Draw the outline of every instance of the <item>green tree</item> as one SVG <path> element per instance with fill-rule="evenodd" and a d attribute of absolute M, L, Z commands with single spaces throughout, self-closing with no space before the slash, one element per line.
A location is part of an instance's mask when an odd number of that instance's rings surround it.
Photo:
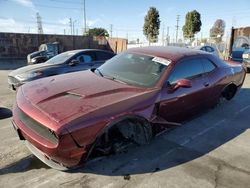
<path fill-rule="evenodd" d="M 147 14 L 144 19 L 143 33 L 147 39 L 150 43 L 153 42 L 157 42 L 158 40 L 159 31 L 160 25 L 160 21 L 159 14 L 158 10 L 154 7 L 150 7 Z"/>
<path fill-rule="evenodd" d="M 93 28 L 91 29 L 90 29 L 87 31 L 87 35 L 90 36 L 103 36 L 108 37 L 109 35 L 106 29 L 102 28 Z"/>
<path fill-rule="evenodd" d="M 214 24 L 212 28 L 210 30 L 210 37 L 217 43 L 221 42 L 222 40 L 222 38 L 225 32 L 225 21 L 221 19 L 217 19 Z"/>
<path fill-rule="evenodd" d="M 194 38 L 194 35 L 200 31 L 202 23 L 200 19 L 201 18 L 200 13 L 195 10 L 192 11 L 187 13 L 186 15 L 185 24 L 182 29 L 183 30 L 183 34 L 184 38 L 192 40 L 190 39 Z"/>

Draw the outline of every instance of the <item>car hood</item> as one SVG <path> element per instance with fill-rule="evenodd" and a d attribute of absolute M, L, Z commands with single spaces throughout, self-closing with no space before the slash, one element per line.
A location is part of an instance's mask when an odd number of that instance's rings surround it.
<path fill-rule="evenodd" d="M 38 56 L 45 51 L 36 51 L 34 52 L 33 52 L 27 55 L 30 56 L 32 58 L 36 56 Z"/>
<path fill-rule="evenodd" d="M 135 87 L 104 78 L 95 74 L 89 70 L 87 71 L 83 71 L 40 79 L 26 84 L 21 87 L 23 94 L 27 100 L 51 119 L 57 122 L 61 125 L 65 124 L 78 118 L 85 119 L 97 118 L 105 116 L 110 116 L 131 110 L 135 106 L 141 106 L 137 104 L 143 104 L 146 100 L 154 98 L 157 93 L 157 89 L 148 89 Z"/>
<path fill-rule="evenodd" d="M 45 69 L 49 67 L 52 67 L 53 65 L 45 63 L 39 63 L 41 64 L 28 65 L 15 70 L 9 73 L 9 77 L 10 76 L 14 77 L 18 75 L 23 74 L 34 72 L 36 71 Z"/>

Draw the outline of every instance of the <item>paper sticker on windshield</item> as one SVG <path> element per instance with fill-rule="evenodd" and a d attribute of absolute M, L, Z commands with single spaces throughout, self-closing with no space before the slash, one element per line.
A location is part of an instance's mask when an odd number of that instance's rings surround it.
<path fill-rule="evenodd" d="M 163 58 L 157 57 L 155 57 L 151 60 L 153 61 L 167 66 L 172 62 L 168 60 Z"/>

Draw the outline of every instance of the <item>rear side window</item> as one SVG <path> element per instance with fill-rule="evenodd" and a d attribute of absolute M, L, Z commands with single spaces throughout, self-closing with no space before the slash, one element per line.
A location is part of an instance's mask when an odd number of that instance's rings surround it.
<path fill-rule="evenodd" d="M 99 51 L 96 52 L 97 60 L 107 60 L 113 57 L 114 55 L 110 53 L 100 51 L 98 52 Z"/>
<path fill-rule="evenodd" d="M 176 64 L 173 70 L 168 79 L 168 81 L 170 84 L 174 84 L 180 79 L 193 79 L 197 77 L 198 77 L 204 73 L 204 71 L 201 59 L 194 59 L 190 60 L 185 60 L 181 62 Z"/>
<path fill-rule="evenodd" d="M 85 63 L 92 62 L 93 61 L 91 56 L 87 55 L 83 54 L 85 55 L 81 55 L 76 58 L 80 63 Z"/>
<path fill-rule="evenodd" d="M 216 67 L 212 62 L 207 59 L 202 59 L 203 64 L 205 73 L 208 73 L 213 71 Z"/>

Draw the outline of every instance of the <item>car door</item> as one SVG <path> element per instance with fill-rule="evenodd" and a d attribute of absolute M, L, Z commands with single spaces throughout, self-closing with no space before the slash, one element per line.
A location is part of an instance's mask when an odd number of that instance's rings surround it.
<path fill-rule="evenodd" d="M 207 89 L 207 93 L 210 97 L 207 98 L 207 106 L 211 107 L 212 106 L 216 104 L 219 96 L 220 96 L 221 92 L 221 86 L 217 84 L 220 81 L 221 77 L 220 70 L 219 72 L 217 65 L 211 60 L 207 58 L 202 58 L 202 61 L 204 69 L 204 76 L 205 78 L 209 84 L 208 88 Z"/>
<path fill-rule="evenodd" d="M 186 119 L 203 110 L 206 106 L 208 94 L 206 93 L 207 89 L 206 89 L 209 85 L 207 78 L 204 74 L 204 70 L 202 62 L 200 58 L 192 58 L 190 59 L 186 59 L 179 62 L 173 67 L 171 72 L 169 76 L 166 81 L 166 83 L 161 92 L 161 101 L 159 105 L 159 112 L 160 116 L 171 122 L 181 122 Z M 183 88 L 181 87 L 173 91 L 173 89 L 179 79 L 188 79 L 191 83 L 191 88 Z"/>
<path fill-rule="evenodd" d="M 94 52 L 90 51 L 86 51 L 88 52 L 83 52 L 75 55 L 68 63 L 68 67 L 67 72 L 72 72 L 86 70 L 93 68 L 94 62 L 96 59 Z M 71 64 L 72 61 L 75 61 L 76 63 Z"/>

